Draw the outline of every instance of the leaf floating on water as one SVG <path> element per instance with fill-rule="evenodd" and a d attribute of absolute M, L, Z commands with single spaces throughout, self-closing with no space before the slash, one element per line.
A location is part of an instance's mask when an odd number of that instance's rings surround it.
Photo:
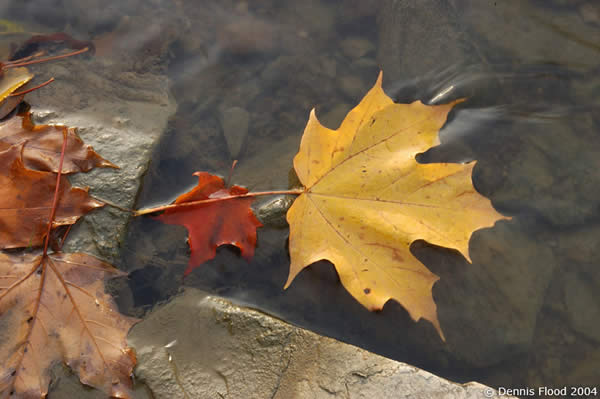
<path fill-rule="evenodd" d="M 190 261 L 184 275 L 189 274 L 192 270 L 208 260 L 216 257 L 216 247 L 223 245 L 230 244 L 239 248 L 242 256 L 248 260 L 252 258 L 257 239 L 256 229 L 262 225 L 255 216 L 250 206 L 254 198 L 235 198 L 218 201 L 185 206 L 185 203 L 216 198 L 247 194 L 248 190 L 239 186 L 225 187 L 225 183 L 220 177 L 204 172 L 197 172 L 193 175 L 198 176 L 198 185 L 189 192 L 178 197 L 174 203 L 182 206 L 166 210 L 156 218 L 165 223 L 185 226 L 189 233 L 189 243 L 191 250 Z"/>
<path fill-rule="evenodd" d="M 388 300 L 394 299 L 404 307 L 415 321 L 424 318 L 431 321 L 443 339 L 443 335 L 437 316 L 437 309 L 432 296 L 432 286 L 439 278 L 414 257 L 409 249 L 412 242 L 423 239 L 433 244 L 458 249 L 470 262 L 468 242 L 474 230 L 495 225 L 496 220 L 507 219 L 494 210 L 489 200 L 475 191 L 470 177 L 475 163 L 463 164 L 419 164 L 414 157 L 439 143 L 438 134 L 455 102 L 443 105 L 427 106 L 418 101 L 411 104 L 395 104 L 381 89 L 381 74 L 374 86 L 362 100 L 346 117 L 338 130 L 331 130 L 321 125 L 312 111 L 302 139 L 299 152 L 294 159 L 294 168 L 306 191 L 295 200 L 287 215 L 290 231 L 289 244 L 291 263 L 286 289 L 302 269 L 320 260 L 328 260 L 333 263 L 345 288 L 368 310 L 380 310 Z"/>

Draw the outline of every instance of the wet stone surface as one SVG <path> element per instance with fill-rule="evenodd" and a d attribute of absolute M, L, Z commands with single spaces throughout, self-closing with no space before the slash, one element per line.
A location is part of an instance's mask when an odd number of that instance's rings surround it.
<path fill-rule="evenodd" d="M 88 186 L 92 196 L 112 202 L 126 208 L 132 208 L 141 183 L 141 178 L 147 170 L 152 152 L 166 128 L 168 119 L 175 113 L 176 105 L 170 93 L 166 77 L 153 73 L 135 73 L 124 70 L 123 64 L 96 58 L 82 57 L 31 68 L 39 80 L 53 77 L 57 80 L 49 87 L 29 94 L 27 99 L 32 105 L 34 121 L 41 124 L 61 124 L 77 128 L 80 136 L 88 145 L 92 145 L 97 152 L 117 165 L 120 169 L 96 169 L 87 174 L 79 173 L 71 178 L 72 184 L 83 187 Z M 130 215 L 124 212 L 107 206 L 87 216 L 73 230 L 64 248 L 65 251 L 85 251 L 114 263 L 120 254 L 118 244 L 123 238 Z"/>
<path fill-rule="evenodd" d="M 382 398 L 403 396 L 415 398 L 480 398 L 487 387 L 473 382 L 465 385 L 455 384 L 408 365 L 375 355 L 350 345 L 297 328 L 259 312 L 234 305 L 229 302 L 194 289 L 186 289 L 184 293 L 156 309 L 141 323 L 134 327 L 129 336 L 129 343 L 136 348 L 141 363 L 135 370 L 136 375 L 151 388 L 155 397 L 174 398 L 336 398 L 361 397 Z M 497 393 L 485 397 L 500 397 Z"/>
<path fill-rule="evenodd" d="M 266 201 L 263 201 L 255 206 L 255 213 L 257 217 L 262 224 L 272 227 L 284 228 L 287 227 L 286 215 L 287 211 L 291 206 L 296 196 L 287 195 L 285 196 L 278 196 Z"/>

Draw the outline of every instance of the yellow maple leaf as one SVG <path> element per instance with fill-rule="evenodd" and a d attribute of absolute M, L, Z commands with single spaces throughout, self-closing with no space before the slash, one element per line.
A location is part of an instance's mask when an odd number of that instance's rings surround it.
<path fill-rule="evenodd" d="M 24 67 L 9 69 L 1 73 L 0 77 L 0 101 L 2 101 L 8 96 L 22 86 L 29 82 L 34 76 Z"/>
<path fill-rule="evenodd" d="M 439 279 L 411 254 L 409 247 L 414 240 L 423 239 L 433 244 L 458 249 L 470 263 L 468 244 L 471 234 L 478 229 L 491 226 L 499 219 L 508 219 L 494 210 L 489 200 L 477 193 L 472 185 L 471 176 L 475 162 L 464 164 L 437 163 L 420 165 L 414 157 L 438 144 L 438 132 L 445 122 L 449 112 L 458 101 L 444 105 L 428 106 L 418 101 L 408 104 L 395 104 L 381 89 L 382 73 L 374 86 L 362 100 L 346 117 L 337 131 L 320 125 L 313 108 L 303 135 L 299 152 L 294 159 L 294 168 L 306 190 L 295 201 L 287 214 L 290 231 L 289 243 L 291 263 L 286 289 L 302 269 L 319 260 L 328 260 L 333 263 L 345 288 L 368 310 L 380 310 L 390 298 L 398 301 L 416 322 L 422 317 L 431 322 L 444 340 L 432 294 L 432 286 Z"/>
<path fill-rule="evenodd" d="M 0 61 L 0 118 L 2 118 L 12 111 L 22 100 L 24 96 L 10 96 L 20 88 L 27 84 L 33 77 L 33 75 L 26 68 L 22 67 L 4 70 L 2 70 L 2 64 Z"/>

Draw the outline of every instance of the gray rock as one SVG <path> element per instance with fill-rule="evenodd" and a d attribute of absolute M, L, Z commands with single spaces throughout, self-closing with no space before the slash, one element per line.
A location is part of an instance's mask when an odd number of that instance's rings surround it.
<path fill-rule="evenodd" d="M 334 130 L 338 128 L 348 113 L 353 107 L 352 105 L 345 103 L 340 103 L 335 105 L 327 112 L 323 116 L 317 115 L 318 119 L 324 126 Z"/>
<path fill-rule="evenodd" d="M 359 102 L 361 98 L 365 95 L 368 90 L 371 83 L 357 76 L 351 75 L 343 75 L 338 80 L 339 87 L 346 96 L 354 101 Z"/>
<path fill-rule="evenodd" d="M 336 75 L 337 71 L 337 63 L 336 58 L 325 55 L 321 57 L 320 57 L 319 61 L 322 69 L 326 76 L 333 79 Z"/>
<path fill-rule="evenodd" d="M 509 204 L 525 203 L 554 225 L 570 225 L 576 223 L 583 223 L 596 214 L 600 200 L 597 195 L 596 188 L 600 182 L 600 176 L 595 167 L 596 162 L 595 151 L 589 149 L 600 148 L 600 140 L 595 133 L 596 129 L 591 113 L 581 112 L 572 118 L 558 118 L 550 124 L 534 120 L 514 123 L 509 130 L 516 143 L 520 141 L 521 145 L 510 162 L 496 166 L 506 170 L 506 178 L 502 187 L 497 187 L 494 199 L 500 203 Z M 522 135 L 522 131 L 527 131 L 527 135 Z"/>
<path fill-rule="evenodd" d="M 52 382 L 49 389 L 48 397 L 55 399 L 65 398 L 66 399 L 72 398 L 83 399 L 106 399 L 107 395 L 101 391 L 82 384 L 77 376 L 70 371 L 67 367 L 62 364 L 58 364 L 51 370 Z M 149 389 L 144 385 L 138 383 L 134 385 L 131 395 L 131 399 L 152 399 Z"/>
<path fill-rule="evenodd" d="M 219 109 L 225 109 L 233 107 L 239 107 L 247 110 L 248 108 L 256 99 L 261 93 L 261 89 L 254 75 L 259 72 L 257 67 L 255 70 L 250 70 L 247 67 L 245 71 L 240 71 L 240 80 L 245 80 L 245 82 L 241 82 L 230 90 L 224 91 L 222 89 L 218 96 L 222 97 L 222 102 L 219 106 Z M 209 76 L 204 79 L 209 79 L 213 76 Z"/>
<path fill-rule="evenodd" d="M 287 226 L 286 215 L 287 211 L 291 206 L 296 197 L 291 195 L 281 195 L 258 204 L 255 212 L 257 217 L 263 225 L 268 226 L 281 228 Z"/>
<path fill-rule="evenodd" d="M 598 44 L 600 40 L 600 32 L 594 24 L 582 23 L 582 18 L 593 19 L 598 9 L 594 7 L 584 8 L 581 15 L 576 12 L 567 12 L 563 9 L 541 6 L 537 3 L 512 0 L 496 2 L 492 12 L 488 3 L 475 0 L 461 1 L 460 21 L 471 31 L 471 38 L 478 51 L 486 58 L 495 59 L 500 54 L 507 55 L 520 63 L 550 63 L 578 68 L 595 67 L 598 62 Z M 566 1 L 571 5 L 576 5 L 571 1 Z"/>
<path fill-rule="evenodd" d="M 583 79 L 576 80 L 573 84 L 573 89 L 578 95 L 580 99 L 585 99 L 587 103 L 592 104 L 600 104 L 600 77 L 595 70 L 591 70 Z"/>
<path fill-rule="evenodd" d="M 134 373 L 150 387 L 155 398 L 343 398 L 386 398 L 396 397 L 427 398 L 476 398 L 487 397 L 500 397 L 495 391 L 478 383 L 456 384 L 409 365 L 384 358 L 353 346 L 294 327 L 257 311 L 237 306 L 217 297 L 211 297 L 196 289 L 187 289 L 183 294 L 152 312 L 145 320 L 134 327 L 129 336 L 129 342 L 137 351 L 139 363 Z"/>
<path fill-rule="evenodd" d="M 299 150 L 300 137 L 291 135 L 285 137 L 270 145 L 264 147 L 261 153 L 242 159 L 235 169 L 233 181 L 242 183 L 248 187 L 253 187 L 252 191 L 282 189 L 286 189 L 288 186 L 290 170 L 293 168 L 293 158 Z"/>
<path fill-rule="evenodd" d="M 591 387 L 595 387 L 598 385 L 599 377 L 598 364 L 600 364 L 600 350 L 597 345 L 591 348 L 582 356 L 577 358 L 576 362 L 573 362 L 574 366 L 568 368 L 567 380 L 565 385 L 570 386 Z M 564 369 L 560 371 L 562 375 L 564 373 Z"/>
<path fill-rule="evenodd" d="M 291 56 L 282 55 L 278 57 L 265 67 L 261 74 L 261 79 L 269 83 L 279 82 L 285 75 L 286 70 L 293 66 L 297 65 L 297 61 Z"/>
<path fill-rule="evenodd" d="M 276 30 L 273 25 L 248 15 L 237 18 L 232 22 L 220 27 L 217 37 L 218 45 L 225 51 L 240 55 L 245 55 L 257 53 L 267 53 L 273 51 L 278 45 L 278 38 Z"/>
<path fill-rule="evenodd" d="M 168 119 L 174 112 L 176 107 L 169 93 L 167 78 L 159 75 L 130 72 L 120 64 L 98 58 L 78 57 L 36 67 L 34 72 L 40 80 L 55 77 L 55 82 L 42 90 L 28 94 L 27 101 L 31 104 L 36 123 L 61 124 L 77 128 L 82 139 L 104 157 L 117 165 L 120 169 L 96 169 L 88 173 L 80 173 L 71 177 L 71 182 L 77 186 L 90 186 L 90 195 L 132 209 L 141 179 L 149 163 L 152 150 L 166 128 Z M 65 246 L 64 251 L 83 251 L 97 255 L 110 262 L 116 259 L 120 241 L 129 218 L 128 213 L 107 206 L 84 217 L 71 233 Z"/>
<path fill-rule="evenodd" d="M 574 230 L 566 231 L 558 236 L 558 239 L 552 244 L 556 247 L 556 251 L 567 259 L 566 264 L 570 266 L 575 263 L 578 264 L 589 264 L 591 270 L 597 270 L 594 265 L 594 260 L 600 257 L 600 224 L 596 223 L 591 223 Z M 600 271 L 597 272 L 600 281 Z"/>
<path fill-rule="evenodd" d="M 290 19 L 282 23 L 286 23 L 298 32 L 303 31 L 307 33 L 309 37 L 314 39 L 319 37 L 332 36 L 335 30 L 336 8 L 333 4 L 317 0 L 308 0 L 294 3 L 293 12 L 286 13 L 286 17 Z"/>
<path fill-rule="evenodd" d="M 584 2 L 586 0 L 550 0 L 544 3 L 558 7 L 564 7 L 575 6 L 580 3 Z"/>
<path fill-rule="evenodd" d="M 368 40 L 363 38 L 357 37 L 351 37 L 343 40 L 340 44 L 343 54 L 352 59 L 357 59 L 364 56 L 375 49 L 375 46 Z"/>
<path fill-rule="evenodd" d="M 359 26 L 360 23 L 364 24 L 366 18 L 373 18 L 376 14 L 382 2 L 379 0 L 342 0 L 338 10 L 337 17 L 340 25 L 344 25 Z"/>
<path fill-rule="evenodd" d="M 492 230 L 476 232 L 471 239 L 470 252 L 473 263 L 462 266 L 457 264 L 453 265 L 454 276 L 443 276 L 439 283 L 436 299 L 441 324 L 447 336 L 448 345 L 452 355 L 479 367 L 486 367 L 529 351 L 535 333 L 538 317 L 557 262 L 552 251 L 541 236 L 536 239 L 525 235 L 514 222 L 497 222 Z M 435 263 L 431 260 L 426 265 Z"/>
<path fill-rule="evenodd" d="M 377 53 L 377 58 L 385 73 L 385 78 L 393 81 L 417 79 L 430 72 L 443 70 L 447 68 L 468 62 L 473 57 L 465 35 L 459 24 L 455 10 L 447 0 L 383 0 L 378 13 L 379 37 Z"/>
<path fill-rule="evenodd" d="M 579 5 L 578 10 L 582 19 L 587 23 L 600 25 L 600 5 L 596 2 L 590 2 L 592 1 Z"/>
<path fill-rule="evenodd" d="M 565 276 L 565 300 L 573 328 L 578 332 L 589 338 L 600 342 L 600 305 L 597 298 L 597 294 L 600 281 L 594 281 L 594 279 L 584 279 L 579 275 L 574 273 L 570 273 Z"/>
<path fill-rule="evenodd" d="M 389 80 L 418 80 L 428 73 L 439 73 L 450 68 L 467 72 L 470 65 L 479 65 L 487 67 L 510 60 L 521 64 L 548 63 L 584 68 L 596 66 L 600 32 L 593 23 L 581 23 L 583 19 L 592 22 L 597 12 L 597 6 L 582 5 L 579 13 L 541 6 L 537 3 L 512 0 L 497 2 L 492 6 L 488 3 L 475 0 L 457 2 L 442 0 L 384 0 L 378 15 L 379 29 L 378 60 Z"/>
<path fill-rule="evenodd" d="M 355 60 L 351 63 L 351 67 L 356 71 L 360 71 L 362 76 L 376 76 L 380 70 L 379 66 L 376 60 L 367 56 L 368 57 L 362 57 Z"/>
<path fill-rule="evenodd" d="M 230 154 L 233 159 L 237 159 L 241 153 L 242 149 L 247 137 L 250 118 L 250 114 L 245 109 L 238 107 L 232 107 L 222 111 L 220 120 L 223 131 Z"/>

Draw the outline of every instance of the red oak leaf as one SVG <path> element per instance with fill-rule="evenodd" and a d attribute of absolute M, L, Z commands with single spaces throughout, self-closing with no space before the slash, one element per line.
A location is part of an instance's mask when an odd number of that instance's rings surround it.
<path fill-rule="evenodd" d="M 195 172 L 199 180 L 198 185 L 188 192 L 178 197 L 174 204 L 179 205 L 166 210 L 156 218 L 165 223 L 185 226 L 189 234 L 188 240 L 191 250 L 189 263 L 184 275 L 188 275 L 196 267 L 216 256 L 216 248 L 221 245 L 230 244 L 239 248 L 243 257 L 248 260 L 252 258 L 257 239 L 256 229 L 262 226 L 250 208 L 253 198 L 242 196 L 249 191 L 239 186 L 225 187 L 225 183 L 220 177 L 204 172 Z M 224 198 L 216 201 L 189 205 L 185 204 L 195 201 L 215 199 Z"/>

